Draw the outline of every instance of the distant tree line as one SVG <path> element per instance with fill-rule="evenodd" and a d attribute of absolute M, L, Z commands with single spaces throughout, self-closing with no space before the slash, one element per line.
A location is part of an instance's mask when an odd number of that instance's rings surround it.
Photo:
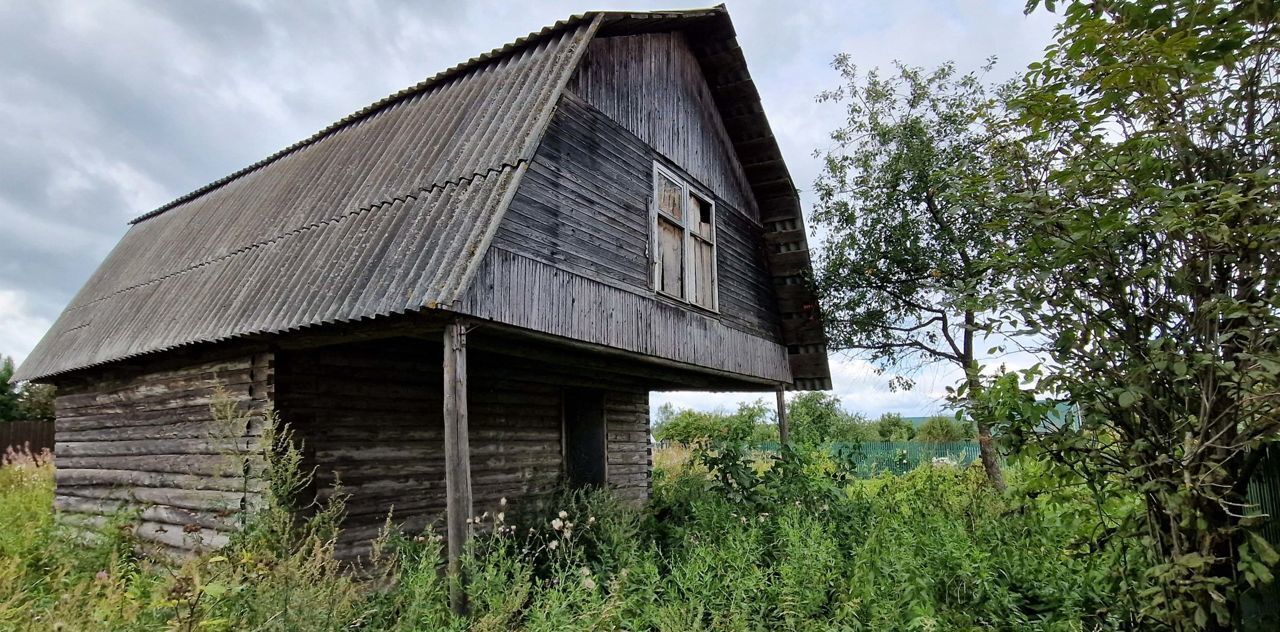
<path fill-rule="evenodd" d="M 50 385 L 34 384 L 28 383 L 16 384 L 12 382 L 15 364 L 12 358 L 7 356 L 0 356 L 0 422 L 31 420 L 54 420 L 54 387 Z"/>
<path fill-rule="evenodd" d="M 918 427 L 897 413 L 886 413 L 873 420 L 859 413 L 844 410 L 837 395 L 816 391 L 797 394 L 786 404 L 792 441 L 798 444 L 814 446 L 837 443 L 864 443 L 896 441 L 947 442 L 973 440 L 977 434 L 969 421 L 943 415 L 931 417 Z M 701 411 L 664 404 L 657 411 L 654 421 L 654 438 L 659 441 L 690 445 L 710 441 L 734 441 L 755 444 L 774 443 L 779 440 L 775 409 L 760 400 L 740 404 L 736 411 Z"/>

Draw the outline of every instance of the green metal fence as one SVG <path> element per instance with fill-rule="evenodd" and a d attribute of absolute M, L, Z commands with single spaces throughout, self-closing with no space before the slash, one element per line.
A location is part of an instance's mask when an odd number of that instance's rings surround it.
<path fill-rule="evenodd" d="M 923 464 L 941 462 L 958 465 L 966 465 L 979 458 L 979 447 L 977 442 L 970 441 L 937 443 L 909 441 L 905 442 L 869 442 L 858 444 L 834 444 L 830 447 L 833 453 L 843 454 L 857 464 L 857 474 L 862 477 L 872 477 L 887 472 L 897 475 L 904 474 Z M 759 446 L 762 451 L 773 452 L 778 449 L 778 443 L 766 443 Z"/>
<path fill-rule="evenodd" d="M 1271 445 L 1250 482 L 1248 493 L 1248 498 L 1252 506 L 1249 513 L 1265 515 L 1269 517 L 1258 532 L 1275 547 L 1280 548 L 1280 450 L 1280 446 Z M 1243 630 L 1250 631 L 1276 630 L 1280 628 L 1280 586 L 1279 582 L 1258 589 L 1246 590 L 1242 597 L 1242 616 L 1244 620 Z"/>

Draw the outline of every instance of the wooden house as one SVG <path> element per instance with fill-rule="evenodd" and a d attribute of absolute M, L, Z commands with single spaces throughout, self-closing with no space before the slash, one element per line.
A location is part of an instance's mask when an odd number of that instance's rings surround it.
<path fill-rule="evenodd" d="M 141 511 L 140 538 L 178 551 L 220 545 L 235 526 L 235 512 L 252 505 L 256 487 L 224 469 L 226 453 L 251 448 L 262 424 L 249 424 L 239 436 L 221 436 L 211 423 L 210 402 L 220 389 L 247 411 L 273 407 L 301 440 L 320 495 L 337 479 L 350 496 L 340 554 L 359 555 L 391 509 L 407 529 L 419 529 L 447 515 L 451 541 L 461 542 L 466 517 L 494 507 L 501 497 L 520 504 L 562 483 L 609 485 L 628 498 L 645 499 L 650 482 L 649 392 L 668 390 L 764 391 L 830 388 L 823 330 L 806 277 L 810 263 L 800 204 L 724 7 L 655 13 L 594 12 L 570 18 L 436 75 L 360 110 L 292 146 L 139 217 L 20 368 L 17 378 L 57 384 L 57 507 L 67 521 L 89 521 L 124 506 Z"/>

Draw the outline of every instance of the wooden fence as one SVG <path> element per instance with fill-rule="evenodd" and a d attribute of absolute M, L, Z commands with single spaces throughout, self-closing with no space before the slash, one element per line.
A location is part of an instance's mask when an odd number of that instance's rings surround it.
<path fill-rule="evenodd" d="M 54 421 L 11 421 L 9 422 L 0 422 L 0 453 L 6 452 L 8 448 L 20 449 L 25 445 L 33 452 L 38 452 L 44 449 L 48 449 L 52 452 L 54 448 Z"/>

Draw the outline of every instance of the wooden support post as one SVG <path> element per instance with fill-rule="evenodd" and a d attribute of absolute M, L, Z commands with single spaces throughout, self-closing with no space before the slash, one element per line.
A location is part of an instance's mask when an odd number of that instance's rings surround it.
<path fill-rule="evenodd" d="M 451 608 L 458 614 L 465 614 L 467 610 L 464 573 L 461 567 L 461 559 L 472 530 L 471 520 L 473 516 L 472 491 L 470 476 L 467 403 L 466 336 L 464 324 L 458 319 L 446 326 L 443 339 L 444 360 L 443 411 L 445 445 L 446 515 Z"/>
<path fill-rule="evenodd" d="M 789 440 L 789 426 L 787 417 L 785 397 L 785 387 L 779 386 L 776 391 L 777 399 L 777 416 L 780 445 L 785 445 Z"/>

